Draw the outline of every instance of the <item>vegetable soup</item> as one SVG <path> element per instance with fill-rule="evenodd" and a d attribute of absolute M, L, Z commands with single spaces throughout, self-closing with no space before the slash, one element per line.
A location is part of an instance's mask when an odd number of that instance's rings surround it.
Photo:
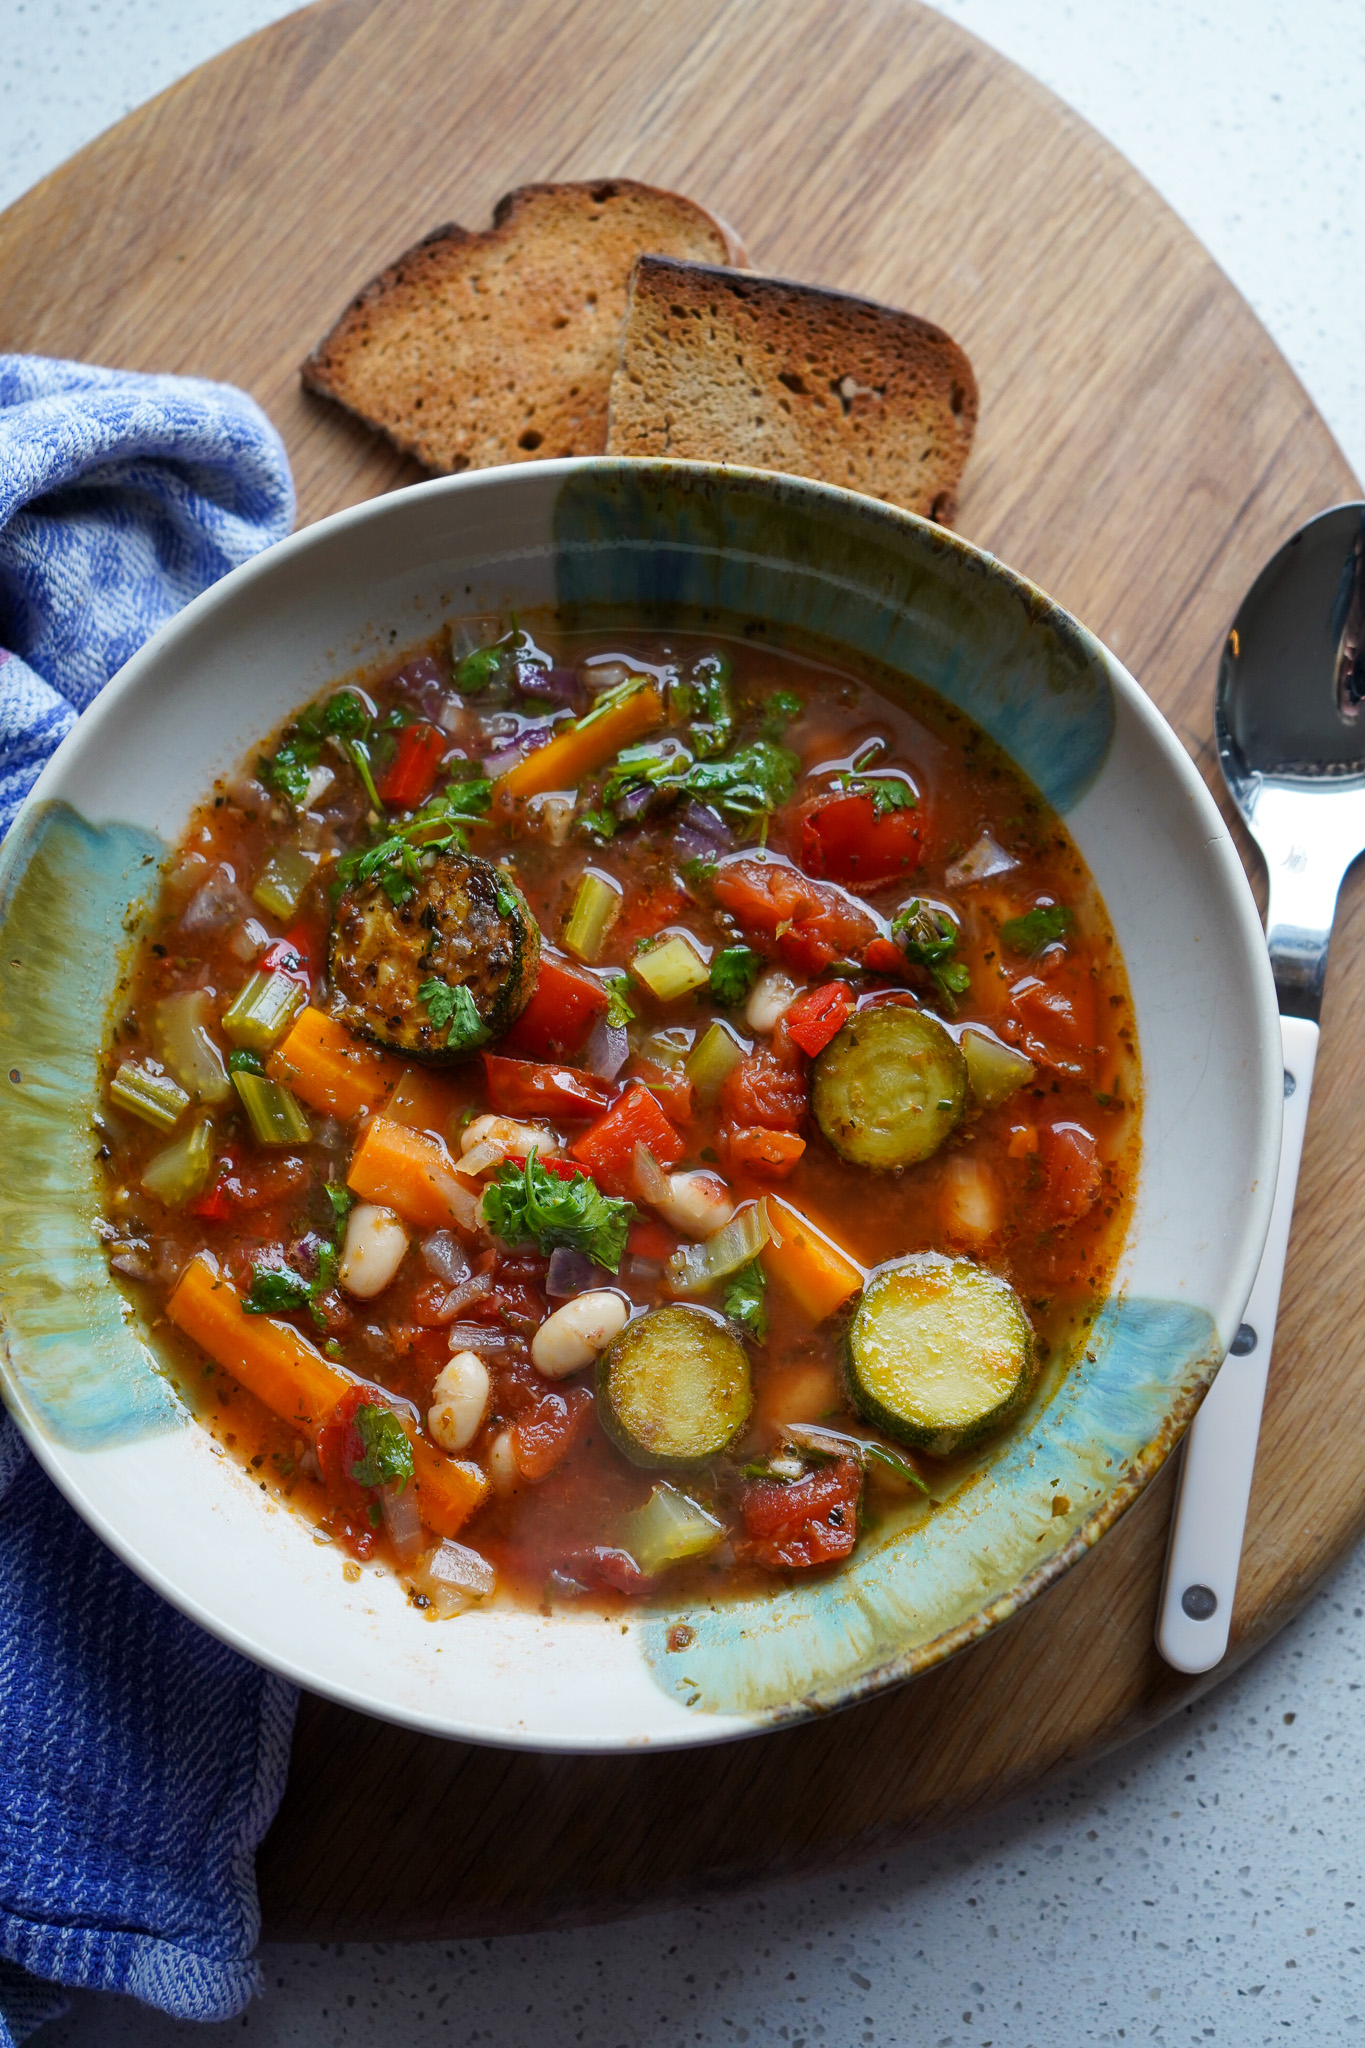
<path fill-rule="evenodd" d="M 931 693 L 809 646 L 679 632 L 591 633 L 484 619 L 324 693 L 212 790 L 190 823 L 121 988 L 100 1119 L 111 1268 L 137 1289 L 199 1418 L 269 1494 L 310 1518 L 353 1576 L 367 1559 L 398 1572 L 414 1605 L 437 1620 L 491 1597 L 603 1607 L 747 1590 L 839 1562 L 969 1480 L 974 1458 L 1065 1370 L 1111 1280 L 1126 1225 L 1137 1155 L 1137 1046 L 1124 968 L 1095 887 L 1059 818 L 978 728 Z"/>

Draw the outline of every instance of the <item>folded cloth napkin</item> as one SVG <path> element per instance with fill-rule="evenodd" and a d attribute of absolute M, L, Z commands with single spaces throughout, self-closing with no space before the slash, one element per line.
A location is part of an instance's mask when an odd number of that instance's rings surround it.
<path fill-rule="evenodd" d="M 66 2006 L 55 1984 L 124 1990 L 176 2016 L 217 2020 L 239 2013 L 257 1987 L 254 1853 L 284 1790 L 295 1692 L 206 1635 L 135 1578 L 65 1505 L 5 1415 L 0 1421 L 0 2048 L 8 2048 Z M 217 384 L 0 353 L 0 833 L 6 830 L 49 754 L 114 672 L 192 596 L 290 530 L 295 506 L 288 462 L 276 431 L 246 394 Z"/>

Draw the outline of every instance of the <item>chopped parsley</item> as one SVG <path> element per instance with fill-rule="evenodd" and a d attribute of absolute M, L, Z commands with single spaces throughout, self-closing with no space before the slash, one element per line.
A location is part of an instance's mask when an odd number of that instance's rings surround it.
<path fill-rule="evenodd" d="M 636 1013 L 629 1000 L 629 980 L 625 974 L 618 974 L 609 978 L 606 984 L 609 998 L 605 1021 L 609 1028 L 621 1028 L 635 1019 Z"/>
<path fill-rule="evenodd" d="M 502 675 L 507 650 L 503 642 L 477 649 L 464 656 L 455 666 L 454 677 L 456 687 L 463 695 L 478 695 Z"/>
<path fill-rule="evenodd" d="M 245 1312 L 257 1315 L 287 1313 L 311 1307 L 313 1298 L 313 1284 L 292 1269 L 260 1266 L 253 1266 L 252 1284 L 243 1304 Z"/>
<path fill-rule="evenodd" d="M 449 1028 L 445 1041 L 446 1047 L 457 1050 L 471 1049 L 487 1039 L 488 1031 L 467 988 L 463 986 L 453 987 L 438 978 L 432 978 L 419 985 L 418 994 L 437 1033 Z"/>
<path fill-rule="evenodd" d="M 772 740 L 779 740 L 790 722 L 801 715 L 805 708 L 802 699 L 792 691 L 778 690 L 763 705 L 762 736 Z"/>
<path fill-rule="evenodd" d="M 948 916 L 933 911 L 916 898 L 892 919 L 892 933 L 902 941 L 908 960 L 927 969 L 940 991 L 951 1014 L 955 1006 L 954 999 L 966 993 L 970 986 L 970 974 L 965 964 L 955 958 L 959 930 Z"/>
<path fill-rule="evenodd" d="M 258 759 L 258 774 L 265 785 L 300 809 L 305 801 L 311 772 L 320 758 L 323 744 L 329 737 L 339 740 L 361 779 L 373 807 L 383 811 L 373 784 L 365 738 L 372 720 L 365 699 L 355 690 L 343 688 L 324 701 L 309 705 L 292 724 L 274 756 Z"/>
<path fill-rule="evenodd" d="M 851 775 L 842 778 L 838 785 L 847 794 L 869 797 L 872 801 L 875 821 L 900 810 L 917 808 L 917 794 L 907 782 L 897 777 Z"/>
<path fill-rule="evenodd" d="M 1059 903 L 1045 906 L 1038 906 L 1022 916 L 1008 920 L 1001 926 L 1001 938 L 1008 950 L 1021 957 L 1031 957 L 1041 952 L 1045 947 L 1062 939 L 1074 922 L 1074 914 L 1068 906 Z"/>
<path fill-rule="evenodd" d="M 363 1487 L 374 1488 L 397 1483 L 400 1493 L 414 1474 L 412 1446 L 397 1417 L 391 1410 L 367 1403 L 356 1410 L 354 1420 L 363 1448 L 363 1456 L 351 1465 L 351 1477 Z"/>
<path fill-rule="evenodd" d="M 483 1221 L 508 1246 L 534 1242 L 544 1255 L 561 1246 L 580 1251 L 613 1273 L 618 1271 L 635 1209 L 629 1201 L 601 1194 L 589 1176 L 576 1170 L 572 1178 L 564 1181 L 541 1165 L 533 1149 L 523 1167 L 507 1161 L 485 1189 L 482 1201 Z"/>
<path fill-rule="evenodd" d="M 721 755 L 733 737 L 734 717 L 730 687 L 732 666 L 726 655 L 715 653 L 701 656 L 693 664 L 688 678 L 674 689 L 674 704 L 689 721 L 694 752 L 703 760 Z"/>
<path fill-rule="evenodd" d="M 723 1311 L 757 1341 L 761 1341 L 767 1336 L 768 1320 L 766 1308 L 766 1276 L 760 1264 L 756 1258 L 737 1271 L 728 1282 L 723 1297 Z"/>
<path fill-rule="evenodd" d="M 351 851 L 337 863 L 337 872 L 343 884 L 378 882 L 396 906 L 411 896 L 421 872 L 420 857 L 425 850 L 441 851 L 453 845 L 463 852 L 468 848 L 464 825 L 488 811 L 493 785 L 487 777 L 476 777 L 455 783 L 367 849 Z"/>
<path fill-rule="evenodd" d="M 741 944 L 722 949 L 715 953 L 710 966 L 709 993 L 715 1002 L 733 1008 L 745 1001 L 757 978 L 761 965 L 760 956 L 749 947 Z"/>
<path fill-rule="evenodd" d="M 259 1053 L 245 1048 L 236 1048 L 229 1052 L 227 1062 L 229 1074 L 243 1072 L 264 1077 L 265 1071 L 264 1063 Z"/>
<path fill-rule="evenodd" d="M 800 764 L 797 755 L 771 741 L 759 739 L 734 749 L 728 756 L 715 760 L 695 762 L 682 780 L 684 789 L 717 807 L 729 817 L 743 821 L 769 813 L 790 799 Z"/>

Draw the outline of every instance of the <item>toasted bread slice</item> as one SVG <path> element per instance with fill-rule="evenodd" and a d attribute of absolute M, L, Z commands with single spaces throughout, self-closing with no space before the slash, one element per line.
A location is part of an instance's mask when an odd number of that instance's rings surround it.
<path fill-rule="evenodd" d="M 626 456 L 708 460 L 789 472 L 851 488 L 943 522 L 950 521 L 977 417 L 977 386 L 968 358 L 946 332 L 916 316 L 842 293 L 655 254 L 642 254 L 633 270 L 619 365 L 612 382 L 607 452 Z"/>
<path fill-rule="evenodd" d="M 304 386 L 338 401 L 431 469 L 444 473 L 540 457 L 600 453 L 605 448 L 608 398 L 632 262 L 644 250 L 722 264 L 744 260 L 742 248 L 724 224 L 687 198 L 626 179 L 519 187 L 499 201 L 491 230 L 471 232 L 452 224 L 435 230 L 364 288 L 302 367 Z"/>

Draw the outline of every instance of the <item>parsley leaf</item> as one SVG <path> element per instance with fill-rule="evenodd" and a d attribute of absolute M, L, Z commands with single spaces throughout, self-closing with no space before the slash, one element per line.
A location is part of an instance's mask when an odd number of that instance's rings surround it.
<path fill-rule="evenodd" d="M 305 804 L 312 768 L 316 765 L 320 752 L 320 744 L 316 741 L 294 738 L 283 741 L 273 757 L 261 757 L 257 764 L 258 776 L 266 787 L 283 796 L 298 810 Z"/>
<path fill-rule="evenodd" d="M 874 821 L 900 810 L 917 808 L 918 798 L 912 787 L 901 778 L 854 776 L 843 777 L 839 785 L 846 793 L 870 797 L 873 803 Z"/>
<path fill-rule="evenodd" d="M 609 1028 L 621 1028 L 635 1019 L 636 1014 L 628 998 L 630 985 L 627 976 L 618 973 L 607 981 L 609 1000 L 605 1021 Z"/>
<path fill-rule="evenodd" d="M 523 1166 L 505 1163 L 485 1190 L 482 1201 L 483 1221 L 507 1245 L 535 1243 L 544 1255 L 561 1246 L 579 1250 L 613 1273 L 619 1269 L 630 1224 L 636 1213 L 630 1201 L 602 1195 L 588 1175 L 576 1171 L 572 1179 L 563 1181 L 540 1164 L 533 1149 Z"/>
<path fill-rule="evenodd" d="M 431 978 L 419 986 L 418 997 L 425 1006 L 433 1027 L 439 1032 L 449 1027 L 446 1046 L 455 1049 L 471 1049 L 488 1038 L 488 1031 L 467 988 L 463 986 L 453 987 L 438 978 Z"/>
<path fill-rule="evenodd" d="M 761 966 L 760 956 L 748 946 L 740 944 L 719 950 L 712 958 L 709 980 L 709 993 L 716 1002 L 726 1006 L 736 1006 L 745 1000 L 753 986 Z"/>
<path fill-rule="evenodd" d="M 313 1285 L 292 1269 L 258 1266 L 254 1267 L 251 1287 L 242 1305 L 245 1313 L 266 1315 L 291 1312 L 312 1306 Z"/>
<path fill-rule="evenodd" d="M 389 1409 L 367 1404 L 356 1409 L 354 1420 L 365 1454 L 351 1465 L 351 1477 L 363 1487 L 377 1487 L 397 1483 L 400 1493 L 413 1476 L 414 1468 L 412 1446 L 396 1415 Z"/>
<path fill-rule="evenodd" d="M 337 873 L 344 884 L 377 882 L 396 905 L 405 901 L 413 892 L 420 875 L 420 853 L 426 849 L 441 851 L 453 845 L 463 851 L 468 847 L 463 825 L 486 812 L 491 801 L 492 782 L 488 778 L 478 777 L 454 783 L 369 848 L 348 853 L 337 863 Z"/>
<path fill-rule="evenodd" d="M 349 1188 L 339 1183 L 327 1182 L 324 1187 L 324 1192 L 332 1208 L 335 1226 L 338 1231 L 344 1228 L 356 1198 Z"/>
<path fill-rule="evenodd" d="M 682 780 L 684 789 L 703 798 L 731 817 L 746 820 L 770 812 L 791 798 L 800 764 L 796 755 L 767 739 L 758 739 L 717 760 L 695 762 Z"/>
<path fill-rule="evenodd" d="M 693 664 L 689 676 L 675 691 L 675 704 L 690 719 L 692 743 L 697 755 L 703 758 L 713 758 L 723 753 L 733 734 L 734 718 L 730 688 L 732 666 L 726 655 L 715 653 L 699 657 Z"/>
<path fill-rule="evenodd" d="M 507 650 L 505 644 L 499 643 L 477 649 L 464 656 L 454 668 L 455 687 L 464 695 L 478 695 L 501 676 Z"/>
<path fill-rule="evenodd" d="M 765 1302 L 767 1276 L 756 1258 L 737 1271 L 731 1278 L 724 1292 L 722 1305 L 724 1313 L 737 1323 L 753 1338 L 761 1342 L 767 1335 L 768 1321 Z"/>
<path fill-rule="evenodd" d="M 802 699 L 791 691 L 779 690 L 768 699 L 763 707 L 763 716 L 761 730 L 764 737 L 773 740 L 779 740 L 790 722 L 801 715 L 805 708 Z"/>
<path fill-rule="evenodd" d="M 1022 916 L 1006 921 L 1001 928 L 1001 939 L 1010 951 L 1022 957 L 1032 957 L 1049 945 L 1062 939 L 1074 921 L 1074 914 L 1068 906 L 1059 903 L 1046 906 L 1038 906 Z"/>
<path fill-rule="evenodd" d="M 959 930 L 948 916 L 931 910 L 916 898 L 893 918 L 891 928 L 894 935 L 902 940 L 908 960 L 929 970 L 951 1014 L 955 1007 L 954 998 L 966 993 L 970 986 L 970 974 L 965 964 L 955 958 Z"/>

